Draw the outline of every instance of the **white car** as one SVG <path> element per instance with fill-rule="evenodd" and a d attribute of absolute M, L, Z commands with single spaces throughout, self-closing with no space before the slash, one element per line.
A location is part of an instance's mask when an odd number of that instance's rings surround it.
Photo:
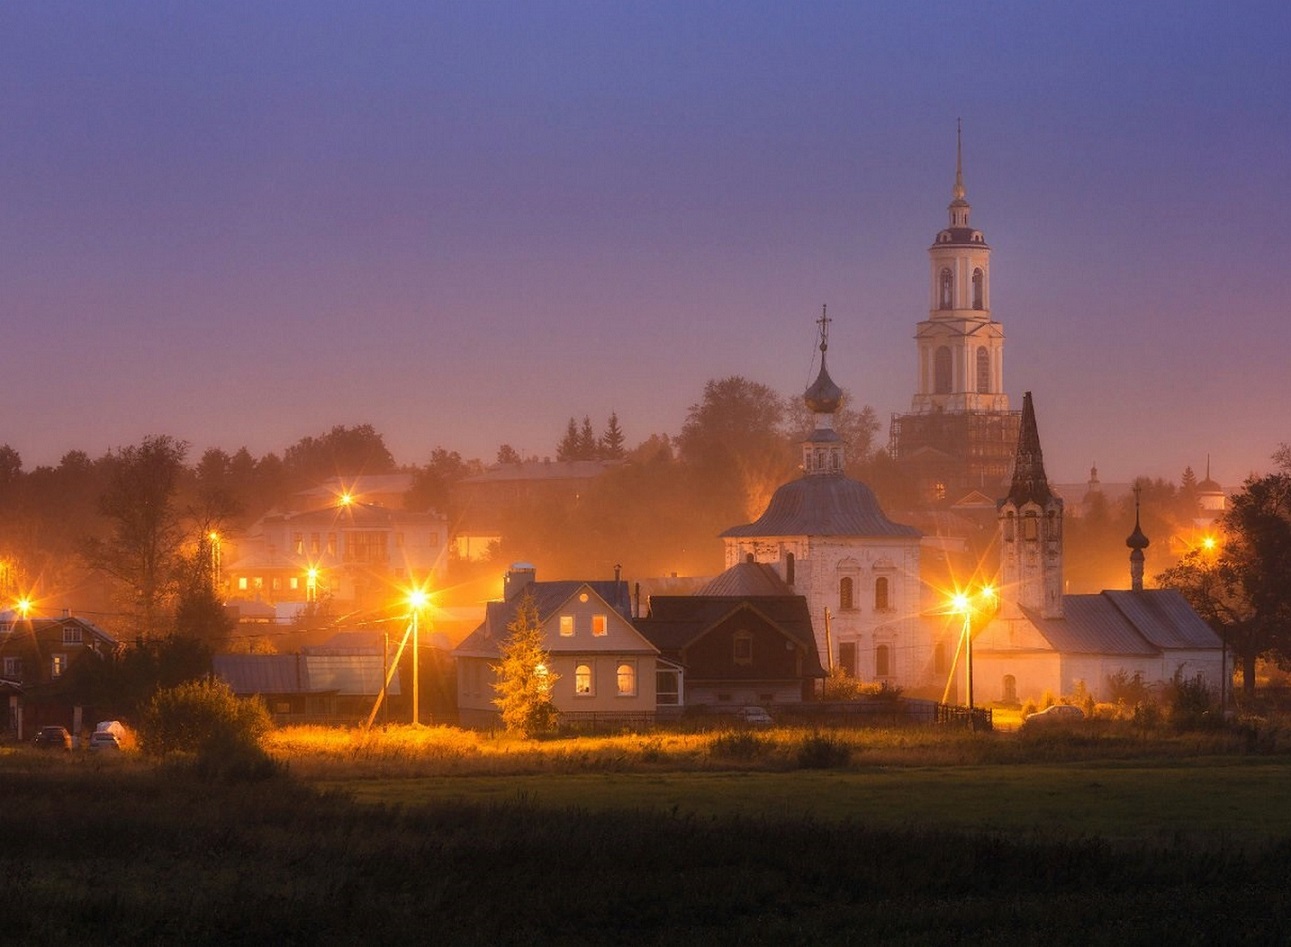
<path fill-rule="evenodd" d="M 1040 726 L 1076 722 L 1085 719 L 1085 715 L 1081 708 L 1074 705 L 1064 704 L 1055 704 L 1049 707 L 1026 716 L 1024 723 L 1031 726 Z"/>
<path fill-rule="evenodd" d="M 741 723 L 758 726 L 767 726 L 773 724 L 773 719 L 764 708 L 756 706 L 747 706 L 737 709 L 736 718 Z"/>

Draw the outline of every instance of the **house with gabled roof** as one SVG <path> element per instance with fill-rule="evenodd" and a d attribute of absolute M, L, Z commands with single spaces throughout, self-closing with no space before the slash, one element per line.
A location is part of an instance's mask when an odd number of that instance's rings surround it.
<path fill-rule="evenodd" d="M 93 713 L 93 708 L 87 705 L 76 675 L 70 672 L 86 661 L 106 661 L 118 650 L 118 641 L 90 620 L 66 614 L 57 618 L 26 618 L 12 612 L 0 613 L 0 694 L 4 695 L 7 707 L 4 731 L 21 741 L 43 725 L 63 725 L 78 734 Z"/>
<path fill-rule="evenodd" d="M 692 596 L 651 596 L 648 616 L 637 620 L 637 627 L 660 651 L 664 660 L 679 667 L 681 685 L 677 687 L 676 702 L 688 706 L 706 705 L 712 707 L 796 703 L 813 698 L 817 680 L 824 677 L 805 595 L 796 594 L 769 564 L 745 560 L 717 576 Z M 660 688 L 660 705 L 673 696 L 670 688 Z M 667 670 L 660 672 L 661 681 L 667 677 Z"/>
<path fill-rule="evenodd" d="M 551 699 L 565 722 L 647 722 L 654 719 L 659 651 L 633 624 L 628 583 L 617 577 L 610 581 L 537 581 L 534 566 L 517 565 L 506 576 L 503 601 L 487 602 L 484 620 L 452 653 L 456 660 L 459 721 L 465 726 L 492 727 L 501 720 L 494 699 L 501 649 L 524 594 L 532 597 L 541 624 L 552 680 Z"/>

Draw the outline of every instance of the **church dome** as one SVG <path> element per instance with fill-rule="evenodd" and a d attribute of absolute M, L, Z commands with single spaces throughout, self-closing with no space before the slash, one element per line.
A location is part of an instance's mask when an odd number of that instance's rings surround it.
<path fill-rule="evenodd" d="M 832 380 L 828 374 L 825 364 L 823 350 L 820 371 L 814 383 L 804 392 L 804 400 L 808 409 L 817 414 L 832 414 L 836 412 L 841 404 L 843 392 Z"/>
<path fill-rule="evenodd" d="M 762 515 L 755 522 L 730 528 L 721 534 L 725 537 L 801 536 L 920 537 L 919 529 L 892 522 L 883 512 L 872 490 L 863 483 L 839 474 L 830 476 L 804 477 L 779 487 Z"/>

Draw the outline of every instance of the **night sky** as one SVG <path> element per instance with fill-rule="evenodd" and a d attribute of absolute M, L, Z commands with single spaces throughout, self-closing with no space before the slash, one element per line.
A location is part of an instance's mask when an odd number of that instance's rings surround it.
<path fill-rule="evenodd" d="M 964 175 L 974 223 L 992 246 L 992 310 L 1006 330 L 1005 383 L 1015 407 L 1033 390 L 1050 479 L 1083 480 L 1094 462 L 1107 483 L 1144 473 L 1177 480 L 1186 464 L 1234 488 L 1290 436 L 1291 53 L 1291 6 L 1281 2 L 1203 3 L 424 3 L 37 3 L 0 6 L 0 434 L 32 468 L 79 448 L 93 455 L 157 434 L 259 455 L 340 424 L 373 423 L 401 463 L 424 463 L 437 444 L 491 462 L 500 443 L 550 456 L 569 416 L 618 414 L 630 446 L 657 432 L 676 434 L 707 380 L 736 373 L 794 394 L 811 382 L 816 317 L 829 304 L 831 375 L 883 418 L 909 409 L 915 383 L 914 325 L 928 316 L 928 246 L 945 221 L 953 183 L 956 119 L 963 118 Z"/>

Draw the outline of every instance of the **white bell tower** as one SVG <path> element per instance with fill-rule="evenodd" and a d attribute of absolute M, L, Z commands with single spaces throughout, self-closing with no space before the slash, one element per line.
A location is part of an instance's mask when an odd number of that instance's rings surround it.
<path fill-rule="evenodd" d="M 912 413 L 1008 411 L 1008 396 L 1004 393 L 1003 370 L 1003 325 L 991 319 L 990 294 L 990 250 L 981 231 L 970 227 L 970 205 L 965 197 L 962 168 L 962 130 L 957 127 L 957 158 L 953 198 L 949 206 L 949 226 L 938 233 L 930 250 L 930 318 L 918 324 L 916 335 L 918 351 L 918 383 L 912 406 Z"/>

